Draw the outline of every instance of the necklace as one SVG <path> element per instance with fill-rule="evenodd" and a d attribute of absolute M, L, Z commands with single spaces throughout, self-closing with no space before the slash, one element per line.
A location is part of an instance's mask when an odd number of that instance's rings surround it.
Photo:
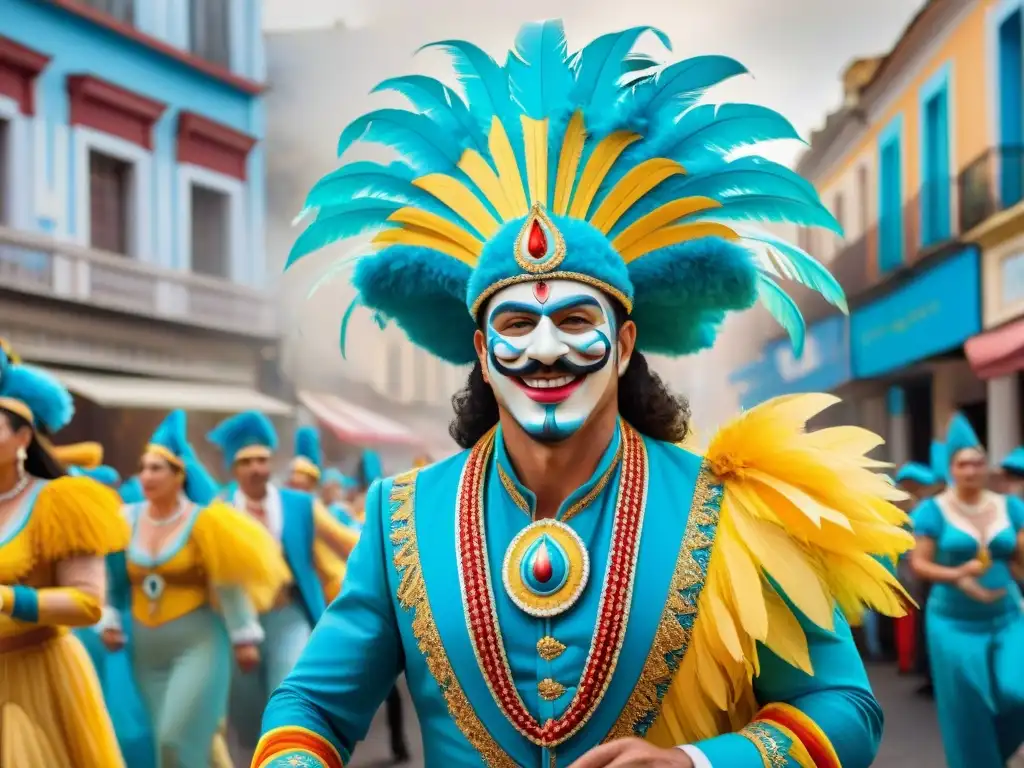
<path fill-rule="evenodd" d="M 180 499 L 174 512 L 166 518 L 157 518 L 152 515 L 152 505 L 147 503 L 144 514 L 151 525 L 158 527 L 165 527 L 173 524 L 179 520 L 183 515 L 186 509 L 186 504 Z"/>
<path fill-rule="evenodd" d="M 611 545 L 599 604 L 595 634 L 573 699 L 560 717 L 538 722 L 523 702 L 511 674 L 498 619 L 486 545 L 484 506 L 485 474 L 495 441 L 493 432 L 478 443 L 467 460 L 459 486 L 456 516 L 458 565 L 465 616 L 478 664 L 496 703 L 510 723 L 525 737 L 538 746 L 553 748 L 567 741 L 586 724 L 604 697 L 616 667 L 629 618 L 646 497 L 648 473 L 646 449 L 640 435 L 624 423 L 622 430 L 623 452 Z M 558 609 L 567 610 L 578 595 L 573 595 L 580 580 L 585 585 L 589 564 L 583 557 L 576 563 L 571 556 L 575 545 L 559 526 L 552 526 L 528 546 L 511 545 L 505 574 L 525 574 L 524 581 L 556 582 L 572 586 L 565 599 L 571 604 Z M 510 596 L 518 606 L 524 593 Z M 555 545 L 563 545 L 555 564 Z M 558 569 L 567 570 L 563 578 Z M 537 604 L 540 609 L 552 606 Z M 539 610 L 534 615 L 547 613 Z"/>
<path fill-rule="evenodd" d="M 31 477 L 26 473 L 22 472 L 14 486 L 7 491 L 0 493 L 0 504 L 17 498 L 28 486 L 31 481 Z"/>

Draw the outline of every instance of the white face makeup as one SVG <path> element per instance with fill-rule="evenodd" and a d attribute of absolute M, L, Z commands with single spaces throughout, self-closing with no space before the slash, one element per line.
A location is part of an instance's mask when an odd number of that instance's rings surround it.
<path fill-rule="evenodd" d="M 556 441 L 567 439 L 584 424 L 615 376 L 625 372 L 629 360 L 618 360 L 614 313 L 609 301 L 600 291 L 585 284 L 567 280 L 516 283 L 496 293 L 487 306 L 485 328 L 487 350 L 486 367 L 498 400 L 509 411 L 524 430 L 537 440 Z"/>

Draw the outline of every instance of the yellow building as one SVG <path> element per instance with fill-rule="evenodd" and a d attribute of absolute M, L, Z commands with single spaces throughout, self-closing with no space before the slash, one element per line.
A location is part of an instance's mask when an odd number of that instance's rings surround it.
<path fill-rule="evenodd" d="M 852 306 L 847 331 L 850 381 L 841 389 L 859 403 L 860 421 L 889 435 L 891 461 L 928 460 L 929 442 L 942 431 L 953 409 L 962 409 L 983 437 L 987 434 L 993 456 L 999 458 L 1020 441 L 1017 376 L 1000 369 L 997 378 L 983 382 L 964 355 L 965 342 L 973 362 L 982 328 L 1024 313 L 1024 239 L 1024 209 L 1018 209 L 1024 187 L 1024 61 L 1022 55 L 1024 0 L 929 0 L 886 56 L 854 61 L 844 74 L 845 102 L 814 135 L 798 169 L 813 182 L 846 231 L 845 240 L 804 231 L 801 244 L 827 263 L 846 288 Z M 808 300 L 801 302 L 812 323 L 826 317 L 827 309 Z M 1015 333 L 1021 349 L 1020 367 L 1024 368 L 1024 322 Z"/>

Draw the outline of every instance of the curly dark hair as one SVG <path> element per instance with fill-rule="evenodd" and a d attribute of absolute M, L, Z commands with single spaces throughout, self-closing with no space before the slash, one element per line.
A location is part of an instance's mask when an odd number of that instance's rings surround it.
<path fill-rule="evenodd" d="M 686 398 L 672 394 L 658 375 L 650 369 L 643 354 L 634 351 L 624 375 L 619 379 L 618 396 L 619 415 L 642 434 L 654 439 L 675 443 L 682 442 L 689 433 L 690 408 Z M 498 403 L 491 387 L 484 379 L 479 361 L 471 370 L 465 386 L 451 398 L 455 416 L 449 426 L 449 434 L 461 448 L 471 448 L 499 421 Z"/>
<path fill-rule="evenodd" d="M 12 432 L 16 432 L 23 428 L 32 429 L 32 439 L 26 451 L 25 471 L 33 477 L 50 480 L 65 476 L 67 474 L 64 468 L 48 449 L 49 441 L 49 436 L 45 429 L 39 428 L 33 429 L 32 425 L 22 415 L 6 409 L 0 408 L 0 417 L 6 418 Z"/>

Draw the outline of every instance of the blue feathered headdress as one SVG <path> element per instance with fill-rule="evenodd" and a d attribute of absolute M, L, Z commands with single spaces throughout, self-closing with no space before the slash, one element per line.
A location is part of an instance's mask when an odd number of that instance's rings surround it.
<path fill-rule="evenodd" d="M 937 483 L 946 483 L 948 479 L 948 469 L 949 463 L 947 459 L 946 446 L 943 442 L 933 441 L 930 447 L 930 469 Z"/>
<path fill-rule="evenodd" d="M 943 457 L 947 466 L 952 463 L 957 453 L 967 449 L 983 450 L 980 440 L 967 418 L 961 412 L 955 412 L 951 418 L 947 430 L 943 453 Z"/>
<path fill-rule="evenodd" d="M 48 373 L 33 366 L 12 362 L 6 347 L 0 347 L 0 408 L 13 412 L 29 421 L 34 427 L 43 429 L 51 434 L 56 433 L 70 422 L 74 413 L 73 399 L 67 389 Z"/>
<path fill-rule="evenodd" d="M 146 450 L 160 455 L 172 464 L 181 468 L 185 475 L 183 490 L 186 496 L 194 503 L 201 505 L 209 504 L 218 493 L 218 485 L 199 459 L 187 438 L 187 416 L 184 410 L 173 410 L 158 427 L 151 438 Z"/>
<path fill-rule="evenodd" d="M 1014 449 L 1005 457 L 1001 463 L 1001 468 L 1005 471 L 1012 474 L 1020 476 L 1024 476 L 1024 446 L 1019 446 Z"/>
<path fill-rule="evenodd" d="M 320 479 L 323 460 L 320 434 L 315 426 L 300 426 L 295 432 L 295 456 L 291 465 L 292 470 L 301 472 L 308 475 L 316 480 Z"/>
<path fill-rule="evenodd" d="M 269 458 L 278 446 L 277 432 L 269 418 L 257 411 L 246 411 L 230 417 L 223 421 L 208 434 L 207 439 L 221 450 L 227 467 L 246 458 Z"/>
<path fill-rule="evenodd" d="M 701 56 L 666 64 L 632 52 L 639 37 L 650 30 L 670 49 L 666 35 L 645 26 L 605 35 L 570 55 L 561 21 L 524 25 L 503 67 L 471 42 L 450 40 L 432 44 L 450 53 L 466 99 L 439 81 L 418 74 L 386 80 L 374 89 L 395 91 L 407 98 L 415 110 L 379 109 L 354 120 L 340 135 L 338 156 L 358 141 L 387 145 L 403 156 L 396 163 L 350 162 L 324 177 L 310 191 L 303 214 L 314 217 L 292 247 L 288 265 L 334 241 L 372 231 L 374 253 L 341 262 L 333 273 L 353 262 L 357 298 L 342 320 L 342 346 L 351 311 L 360 304 L 372 310 L 379 323 L 394 320 L 412 341 L 451 363 L 464 364 L 475 360 L 472 336 L 480 310 L 495 292 L 514 282 L 565 279 L 587 282 L 617 299 L 637 323 L 640 350 L 681 356 L 710 346 L 727 311 L 747 309 L 759 299 L 788 331 L 799 354 L 805 329 L 800 312 L 778 282 L 780 278 L 805 284 L 845 311 L 843 291 L 828 271 L 800 248 L 749 227 L 750 222 L 783 222 L 842 231 L 810 184 L 790 169 L 756 156 L 734 157 L 736 150 L 771 140 L 799 138 L 790 122 L 761 105 L 698 103 L 709 88 L 746 71 L 736 60 L 722 56 Z"/>

